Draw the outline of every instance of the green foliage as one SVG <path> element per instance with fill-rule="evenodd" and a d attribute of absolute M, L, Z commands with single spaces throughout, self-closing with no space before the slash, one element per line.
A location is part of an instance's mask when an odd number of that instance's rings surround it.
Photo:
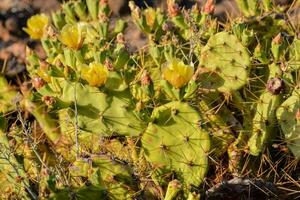
<path fill-rule="evenodd" d="M 221 24 L 214 16 L 214 1 L 207 1 L 203 9 L 196 5 L 190 10 L 181 9 L 173 0 L 167 1 L 167 12 L 150 7 L 143 10 L 130 1 L 131 19 L 147 37 L 147 48 L 137 51 L 129 51 L 125 35 L 126 21 L 112 19 L 107 0 L 76 0 L 63 3 L 61 10 L 52 14 L 49 21 L 44 14 L 36 16 L 28 29 L 34 39 L 39 37 L 46 54 L 46 59 L 41 59 L 31 50 L 27 49 L 27 69 L 32 85 L 22 85 L 20 94 L 16 100 L 17 92 L 1 75 L 0 80 L 0 112 L 5 114 L 0 117 L 1 136 L 0 142 L 2 146 L 0 170 L 1 192 L 9 190 L 7 198 L 14 198 L 17 194 L 24 198 L 35 198 L 35 193 L 42 199 L 199 199 L 207 172 L 216 161 L 226 155 L 228 168 L 233 175 L 239 175 L 249 166 L 244 166 L 244 158 L 250 155 L 258 157 L 283 133 L 284 139 L 292 153 L 299 158 L 300 154 L 298 137 L 300 116 L 299 76 L 300 46 L 298 35 L 282 15 L 284 8 L 274 5 L 272 1 L 237 0 L 238 4 L 244 16 Z M 9 122 L 8 126 L 3 116 L 18 118 L 16 123 Z M 17 117 L 9 112 L 14 110 L 18 104 Z M 35 28 L 33 21 L 43 21 Z M 26 111 L 23 120 L 21 111 Z"/>

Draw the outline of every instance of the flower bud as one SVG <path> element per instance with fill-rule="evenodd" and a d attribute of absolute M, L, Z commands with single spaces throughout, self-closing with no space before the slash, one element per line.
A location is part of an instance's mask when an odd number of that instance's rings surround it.
<path fill-rule="evenodd" d="M 282 43 L 283 39 L 282 34 L 280 33 L 274 37 L 272 41 L 273 43 L 278 45 Z"/>
<path fill-rule="evenodd" d="M 135 2 L 133 1 L 129 1 L 128 5 L 131 11 L 133 11 L 136 7 Z"/>
<path fill-rule="evenodd" d="M 45 85 L 45 81 L 41 78 L 40 77 L 36 77 L 32 79 L 32 83 L 35 89 L 39 89 L 43 87 Z"/>
<path fill-rule="evenodd" d="M 135 1 L 130 1 L 129 3 L 129 7 L 131 11 L 132 15 L 133 18 L 136 19 L 136 20 L 141 18 L 142 14 L 140 8 L 137 6 L 136 5 L 134 2 Z"/>
<path fill-rule="evenodd" d="M 168 13 L 170 17 L 175 17 L 179 15 L 180 13 L 180 9 L 178 4 L 174 3 L 169 3 L 168 6 Z"/>
<path fill-rule="evenodd" d="M 214 0 L 207 0 L 205 6 L 204 4 L 203 12 L 207 14 L 213 14 L 215 9 L 215 5 Z"/>
<path fill-rule="evenodd" d="M 152 81 L 150 76 L 147 71 L 144 71 L 141 77 L 141 85 L 144 86 L 150 85 Z"/>
<path fill-rule="evenodd" d="M 298 109 L 296 113 L 296 117 L 295 115 L 297 121 L 300 121 L 300 109 Z"/>
<path fill-rule="evenodd" d="M 104 65 L 107 67 L 108 71 L 114 71 L 114 67 L 111 61 L 112 60 L 107 59 L 104 61 Z"/>
<path fill-rule="evenodd" d="M 278 35 L 273 38 L 271 45 L 271 51 L 273 55 L 275 61 L 279 61 L 280 59 L 284 57 L 285 53 L 286 44 L 284 40 L 283 33 L 279 33 Z"/>
<path fill-rule="evenodd" d="M 43 95 L 42 100 L 47 106 L 52 106 L 55 102 L 55 98 L 50 96 L 44 96 Z"/>
<path fill-rule="evenodd" d="M 125 42 L 125 38 L 123 33 L 118 33 L 118 34 L 116 38 L 117 43 L 122 44 L 126 43 Z"/>
<path fill-rule="evenodd" d="M 171 182 L 169 182 L 167 190 L 165 197 L 165 199 L 173 199 L 175 196 L 176 198 L 176 196 L 181 189 L 182 188 L 182 184 L 177 180 L 176 179 L 172 180 Z"/>

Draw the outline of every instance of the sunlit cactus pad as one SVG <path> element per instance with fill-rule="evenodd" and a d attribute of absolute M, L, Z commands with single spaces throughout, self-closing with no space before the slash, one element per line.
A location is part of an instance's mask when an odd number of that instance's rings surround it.
<path fill-rule="evenodd" d="M 207 170 L 208 162 L 207 156 L 210 149 L 210 142 L 208 133 L 200 128 L 198 125 L 201 121 L 200 115 L 191 107 L 187 104 L 179 102 L 171 102 L 155 109 L 152 114 L 153 121 L 148 127 L 142 138 L 142 145 L 145 152 L 146 158 L 153 166 L 161 168 L 166 168 L 172 170 L 176 170 L 187 185 L 199 185 L 204 177 Z"/>
<path fill-rule="evenodd" d="M 281 105 L 278 109 L 276 114 L 280 125 L 287 142 L 288 146 L 296 157 L 300 158 L 300 151 L 299 147 L 300 137 L 299 135 L 300 131 L 300 100 L 299 102 L 300 96 L 300 90 L 296 89 L 290 97 L 284 102 Z"/>
<path fill-rule="evenodd" d="M 204 85 L 208 83 L 207 87 L 211 88 L 216 89 L 222 92 L 228 92 L 239 89 L 247 84 L 249 76 L 251 60 L 250 62 L 250 56 L 247 50 L 240 42 L 235 35 L 231 34 L 227 32 L 220 32 L 210 38 L 206 45 L 201 51 L 201 57 L 200 64 L 207 69 L 208 69 L 211 76 L 206 74 L 203 78 Z M 214 81 L 214 77 L 216 78 Z"/>

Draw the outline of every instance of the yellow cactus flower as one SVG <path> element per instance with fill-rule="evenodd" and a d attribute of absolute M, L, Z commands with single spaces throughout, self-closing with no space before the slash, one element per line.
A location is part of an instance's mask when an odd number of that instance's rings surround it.
<path fill-rule="evenodd" d="M 78 24 L 74 24 L 72 25 L 68 24 L 64 26 L 59 37 L 59 39 L 62 43 L 68 47 L 76 50 L 81 48 L 82 46 L 83 40 L 82 27 Z"/>
<path fill-rule="evenodd" d="M 38 14 L 29 18 L 27 22 L 27 27 L 23 29 L 25 32 L 29 34 L 32 39 L 41 39 L 46 31 L 46 29 L 48 25 L 49 21 L 48 17 L 44 14 Z"/>
<path fill-rule="evenodd" d="M 106 83 L 107 78 L 109 73 L 108 69 L 103 65 L 99 63 L 90 63 L 89 66 L 90 67 L 86 67 L 82 68 L 82 75 L 84 79 L 88 82 L 90 86 L 99 87 Z"/>
<path fill-rule="evenodd" d="M 171 85 L 178 89 L 179 88 L 183 87 L 185 85 L 190 81 L 192 77 L 194 72 L 194 68 L 192 66 L 186 65 L 181 60 L 177 59 L 173 59 L 171 62 L 167 63 L 166 67 L 163 70 L 163 78 L 168 81 Z"/>
<path fill-rule="evenodd" d="M 147 24 L 152 28 L 154 25 L 156 18 L 156 13 L 155 9 L 148 7 L 150 8 L 148 8 L 144 10 L 144 14 L 146 19 Z"/>

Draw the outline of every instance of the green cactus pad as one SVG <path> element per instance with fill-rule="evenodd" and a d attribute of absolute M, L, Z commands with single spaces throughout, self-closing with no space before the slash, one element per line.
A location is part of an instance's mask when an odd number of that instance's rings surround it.
<path fill-rule="evenodd" d="M 50 196 L 49 200 L 68 200 L 74 198 L 80 200 L 99 199 L 106 199 L 108 198 L 107 191 L 104 189 L 100 187 L 94 186 L 84 186 L 84 187 L 73 189 L 75 190 L 65 189 L 61 190 L 57 192 Z"/>
<path fill-rule="evenodd" d="M 113 161 L 107 157 L 103 156 L 93 157 L 93 166 L 97 167 L 97 174 L 98 175 L 94 174 L 94 180 L 92 177 L 91 181 L 102 186 L 107 189 L 108 193 L 108 195 L 114 199 L 131 199 L 134 193 L 134 183 L 132 177 L 132 172 L 129 166 L 124 165 L 115 161 Z"/>
<path fill-rule="evenodd" d="M 239 8 L 245 16 L 255 16 L 259 11 L 259 5 L 258 1 L 246 0 L 237 0 L 236 2 Z"/>
<path fill-rule="evenodd" d="M 300 120 L 298 115 L 297 117 L 297 113 L 299 116 L 300 110 L 300 90 L 296 89 L 293 93 L 278 109 L 276 113 L 278 121 L 280 125 L 285 137 L 285 141 L 287 142 L 288 146 L 294 155 L 299 159 L 300 157 L 300 139 L 299 135 L 300 131 Z"/>
<path fill-rule="evenodd" d="M 291 71 L 295 71 L 300 69 L 300 41 L 299 39 L 295 39 L 291 45 L 290 48 L 289 53 L 290 59 L 288 63 L 289 69 Z"/>
<path fill-rule="evenodd" d="M 252 135 L 249 140 L 248 143 L 249 149 L 251 154 L 256 156 L 263 151 L 264 147 L 265 147 L 266 143 L 268 143 L 271 136 L 270 134 L 274 131 L 274 128 L 276 124 L 275 113 L 276 109 L 277 109 L 281 102 L 281 98 L 278 96 L 273 95 L 268 92 L 266 92 L 261 95 L 259 102 L 257 106 L 255 115 L 253 119 L 253 126 Z"/>
<path fill-rule="evenodd" d="M 144 123 L 138 117 L 130 108 L 130 97 L 126 91 L 123 93 L 118 93 L 110 95 L 103 93 L 97 88 L 88 86 L 84 86 L 79 84 L 75 85 L 68 83 L 66 83 L 63 90 L 63 95 L 61 99 L 66 102 L 74 102 L 76 93 L 76 97 L 78 124 L 82 130 L 100 134 L 110 135 L 114 132 L 121 135 L 139 135 L 143 129 Z M 76 115 L 75 110 L 72 108 L 70 114 L 73 119 Z"/>
<path fill-rule="evenodd" d="M 96 186 L 105 190 L 106 196 L 115 199 L 131 199 L 134 193 L 135 186 L 131 176 L 132 172 L 130 167 L 112 160 L 107 156 L 95 156 L 90 159 L 80 159 L 75 161 L 70 168 L 70 172 L 72 177 L 86 177 L 90 182 L 93 186 Z"/>
<path fill-rule="evenodd" d="M 220 32 L 213 36 L 209 39 L 206 45 L 201 52 L 200 65 L 210 71 L 201 77 L 201 81 L 204 86 L 208 84 L 207 82 L 212 82 L 208 85 L 213 88 L 218 90 L 222 92 L 228 92 L 233 91 L 239 89 L 245 85 L 248 81 L 249 70 L 251 62 L 249 54 L 246 49 L 239 41 L 235 36 L 227 32 Z"/>
<path fill-rule="evenodd" d="M 14 109 L 15 107 L 13 104 L 13 99 L 17 96 L 17 92 L 10 87 L 7 81 L 4 77 L 0 76 L 0 112 L 8 112 Z"/>
<path fill-rule="evenodd" d="M 248 142 L 249 149 L 251 154 L 256 156 L 263 151 L 266 145 L 274 136 L 276 132 L 276 127 L 277 123 L 276 118 L 276 111 L 282 102 L 282 96 L 280 92 L 275 94 L 274 91 L 271 91 L 267 83 L 266 89 L 261 95 L 257 103 L 256 112 L 255 112 L 252 124 L 253 124 L 252 129 L 252 135 Z M 281 71 L 279 66 L 273 63 L 273 64 L 269 65 L 269 81 L 275 77 L 281 76 Z"/>
<path fill-rule="evenodd" d="M 207 157 L 210 147 L 210 142 L 208 133 L 198 127 L 200 116 L 192 107 L 185 103 L 177 102 L 171 102 L 155 109 L 152 115 L 153 123 L 150 123 L 142 138 L 142 146 L 145 150 L 146 158 L 153 166 L 157 167 L 168 168 L 172 170 L 176 170 L 183 180 L 188 185 L 199 185 L 202 181 L 208 168 L 208 161 Z"/>

